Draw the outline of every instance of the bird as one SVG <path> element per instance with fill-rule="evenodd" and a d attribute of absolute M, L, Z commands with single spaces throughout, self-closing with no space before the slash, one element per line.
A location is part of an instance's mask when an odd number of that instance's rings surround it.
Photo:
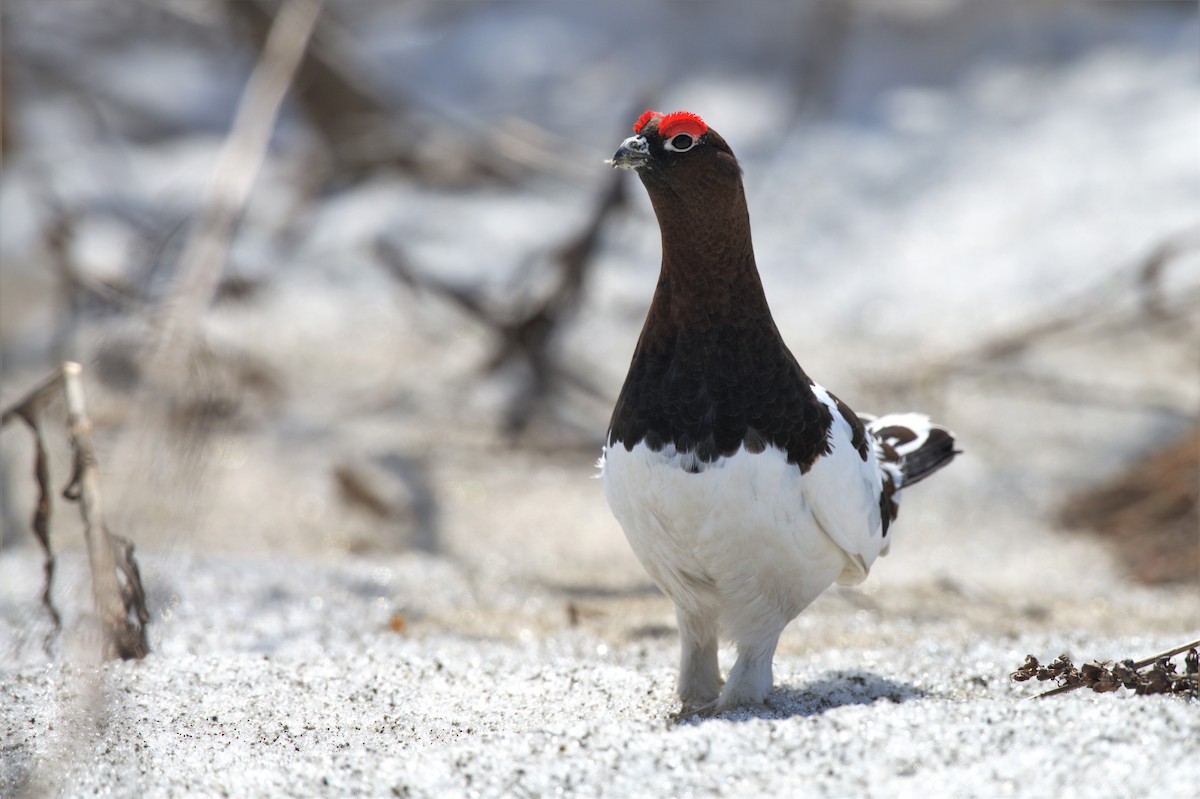
<path fill-rule="evenodd" d="M 714 715 L 745 706 L 764 706 L 773 686 L 772 665 L 785 626 L 834 583 L 853 585 L 864 580 L 877 557 L 888 550 L 901 492 L 950 463 L 959 452 L 954 434 L 920 413 L 859 414 L 805 373 L 777 330 L 756 265 L 741 166 L 725 139 L 696 113 L 643 112 L 608 164 L 635 172 L 646 189 L 660 229 L 662 257 L 656 288 L 611 418 L 599 465 L 607 501 L 644 570 L 675 605 L 680 644 L 677 718 Z M 737 658 L 723 681 L 718 662 L 718 646 L 726 640 L 736 646 Z"/>

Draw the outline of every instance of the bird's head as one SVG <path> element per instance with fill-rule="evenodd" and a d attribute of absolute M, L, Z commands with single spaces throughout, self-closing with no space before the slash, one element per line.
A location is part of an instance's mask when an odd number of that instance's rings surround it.
<path fill-rule="evenodd" d="M 678 111 L 665 115 L 649 109 L 641 115 L 633 126 L 634 135 L 624 140 L 609 163 L 615 167 L 635 170 L 647 188 L 656 206 L 662 201 L 690 204 L 701 199 L 711 202 L 732 201 L 741 195 L 741 171 L 735 156 L 723 138 L 694 113 Z"/>

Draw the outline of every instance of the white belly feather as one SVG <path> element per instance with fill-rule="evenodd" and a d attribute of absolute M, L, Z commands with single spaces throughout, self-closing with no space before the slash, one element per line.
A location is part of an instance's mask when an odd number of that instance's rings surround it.
<path fill-rule="evenodd" d="M 602 461 L 606 497 L 638 558 L 656 583 L 678 605 L 689 610 L 715 612 L 727 634 L 793 618 L 836 580 L 846 583 L 860 582 L 884 547 L 879 509 L 880 471 L 874 456 L 864 462 L 850 444 L 850 428 L 835 412 L 830 454 L 820 458 L 806 474 L 787 462 L 786 453 L 770 445 L 760 454 L 743 450 L 708 464 L 697 464 L 693 456 L 678 454 L 671 445 L 656 453 L 640 442 L 628 451 L 619 443 L 608 448 Z"/>
<path fill-rule="evenodd" d="M 726 633 L 792 619 L 842 574 L 863 575 L 868 567 L 861 555 L 846 552 L 820 525 L 801 485 L 805 478 L 781 451 L 771 448 L 757 455 L 743 451 L 708 466 L 700 473 L 689 473 L 666 452 L 654 453 L 640 443 L 631 452 L 618 445 L 607 451 L 604 472 L 606 496 L 633 549 L 651 577 L 675 603 L 686 609 L 714 611 Z"/>

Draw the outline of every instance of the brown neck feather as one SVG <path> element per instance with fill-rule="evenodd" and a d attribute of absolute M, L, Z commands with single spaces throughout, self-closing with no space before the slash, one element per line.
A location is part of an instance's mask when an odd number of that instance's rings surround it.
<path fill-rule="evenodd" d="M 660 226 L 663 252 L 660 278 L 654 297 L 651 315 L 657 323 L 667 322 L 672 327 L 689 327 L 696 324 L 723 327 L 759 323 L 770 315 L 755 261 L 748 210 L 742 189 L 739 184 L 727 203 L 704 206 L 689 205 L 670 193 L 651 191 L 651 197 Z"/>

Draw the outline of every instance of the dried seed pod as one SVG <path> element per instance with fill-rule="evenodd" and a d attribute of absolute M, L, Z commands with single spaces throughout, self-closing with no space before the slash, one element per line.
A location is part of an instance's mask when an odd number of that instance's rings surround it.
<path fill-rule="evenodd" d="M 1134 667 L 1135 663 L 1131 660 L 1127 660 L 1116 664 L 1112 667 L 1112 671 L 1115 678 L 1125 687 L 1131 689 L 1136 689 L 1141 682 L 1140 676 Z"/>
<path fill-rule="evenodd" d="M 1114 691 L 1121 687 L 1121 683 L 1115 676 L 1112 671 L 1100 664 L 1089 664 L 1080 671 L 1086 675 L 1090 673 L 1089 687 L 1095 692 L 1104 693 Z"/>
<path fill-rule="evenodd" d="M 1058 679 L 1069 673 L 1074 671 L 1074 667 L 1070 660 L 1068 655 L 1064 653 L 1048 664 L 1038 669 L 1036 674 L 1038 681 L 1045 681 L 1054 679 Z"/>
<path fill-rule="evenodd" d="M 1010 679 L 1017 682 L 1022 682 L 1027 681 L 1035 676 L 1039 667 L 1039 661 L 1032 655 L 1027 655 L 1025 663 L 1010 675 Z"/>
<path fill-rule="evenodd" d="M 1156 694 L 1160 694 L 1169 692 L 1171 688 L 1171 681 L 1168 675 L 1156 665 L 1144 673 L 1145 680 L 1143 684 L 1139 685 L 1136 692 L 1140 695 Z"/>
<path fill-rule="evenodd" d="M 1083 684 L 1084 681 L 1079 672 L 1067 654 L 1064 653 L 1057 658 L 1048 668 L 1054 678 L 1058 681 L 1060 686 L 1073 686 Z"/>
<path fill-rule="evenodd" d="M 1026 681 L 1035 677 L 1040 681 L 1055 680 L 1059 687 L 1038 694 L 1038 698 L 1053 696 L 1084 686 L 1101 693 L 1112 692 L 1123 686 L 1141 695 L 1168 693 L 1200 699 L 1200 642 L 1193 642 L 1138 662 L 1129 659 L 1115 663 L 1108 661 L 1093 661 L 1077 669 L 1067 654 L 1063 654 L 1048 664 L 1042 666 L 1034 656 L 1027 655 L 1025 662 L 1011 677 L 1014 681 Z M 1185 652 L 1185 673 L 1180 673 L 1171 658 Z"/>

